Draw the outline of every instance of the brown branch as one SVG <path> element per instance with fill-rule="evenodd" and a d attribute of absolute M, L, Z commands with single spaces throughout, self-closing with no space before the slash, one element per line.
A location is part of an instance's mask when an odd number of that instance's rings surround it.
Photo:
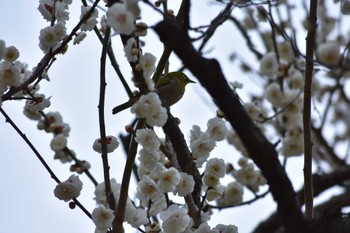
<path fill-rule="evenodd" d="M 304 174 L 305 196 L 305 214 L 308 219 L 313 219 L 313 192 L 312 169 L 312 150 L 311 127 L 311 91 L 313 72 L 314 67 L 313 60 L 313 56 L 314 52 L 316 31 L 317 11 L 317 0 L 310 0 L 310 10 L 308 24 L 308 34 L 306 40 L 307 41 L 306 48 L 306 59 L 305 78 L 304 95 L 303 118 L 304 140 Z"/>
<path fill-rule="evenodd" d="M 0 112 L 5 118 L 7 123 L 9 123 L 18 134 L 25 142 L 30 148 L 36 156 L 55 182 L 59 184 L 61 182 L 59 179 L 50 167 L 46 162 L 45 160 L 38 151 L 32 143 L 16 124 L 2 108 L 0 105 Z M 74 203 L 91 219 L 92 217 L 89 211 L 75 198 L 73 198 Z"/>
<path fill-rule="evenodd" d="M 27 79 L 20 85 L 15 87 L 11 87 L 8 92 L 1 96 L 2 100 L 3 101 L 8 100 L 14 95 L 19 92 L 19 91 L 24 90 L 40 76 L 46 68 L 50 62 L 56 55 L 65 50 L 68 44 L 76 34 L 76 33 L 80 28 L 80 27 L 91 15 L 95 9 L 97 5 L 100 0 L 96 0 L 94 4 L 92 5 L 90 10 L 86 13 L 78 23 L 73 29 L 69 35 L 63 40 L 61 44 L 57 49 L 52 52 L 45 54 L 44 56 L 38 64 L 37 66 L 28 79 Z"/>
<path fill-rule="evenodd" d="M 201 222 L 201 218 L 198 214 L 198 206 L 200 206 L 200 196 L 202 184 L 201 177 L 197 168 L 192 158 L 191 154 L 189 150 L 184 136 L 174 118 L 168 110 L 168 118 L 166 123 L 163 127 L 163 130 L 171 142 L 173 147 L 176 154 L 178 163 L 182 171 L 192 175 L 195 181 L 195 185 L 194 190 L 191 195 L 185 197 L 186 204 L 188 205 L 189 211 L 190 216 L 192 217 L 194 221 L 197 228 Z"/>
<path fill-rule="evenodd" d="M 128 153 L 126 164 L 124 170 L 121 186 L 122 187 L 120 193 L 117 208 L 115 211 L 115 217 L 112 223 L 113 229 L 113 233 L 124 233 L 123 222 L 124 222 L 126 206 L 128 197 L 128 193 L 130 185 L 130 180 L 137 152 L 138 144 L 134 139 L 135 135 L 133 133 L 131 140 L 131 144 L 129 148 Z M 145 121 L 144 119 L 140 119 L 137 123 L 136 130 L 144 127 Z"/>
<path fill-rule="evenodd" d="M 341 185 L 345 181 L 350 179 L 350 166 L 344 166 L 331 173 L 323 175 L 319 175 L 315 174 L 313 175 L 314 187 L 313 185 L 314 193 L 314 197 L 316 197 L 324 191 L 336 185 Z M 281 220 L 277 212 L 275 212 L 268 218 L 259 224 L 252 233 L 269 233 L 274 232 L 282 225 Z M 304 194 L 304 187 L 298 191 L 296 196 L 299 203 L 302 205 L 305 203 Z"/>
<path fill-rule="evenodd" d="M 215 101 L 220 109 L 224 112 L 227 119 L 238 134 L 246 147 L 251 157 L 260 169 L 267 180 L 272 194 L 278 205 L 278 211 L 283 221 L 288 232 L 307 232 L 307 227 L 298 203 L 295 198 L 295 194 L 290 181 L 285 172 L 278 159 L 278 155 L 274 147 L 265 137 L 251 119 L 242 105 L 237 94 L 232 91 L 225 78 L 217 61 L 213 59 L 205 59 L 195 50 L 187 33 L 187 29 L 175 21 L 170 19 L 166 19 L 156 25 L 154 29 L 160 37 L 160 40 L 172 49 L 182 61 L 183 63 L 198 79 Z"/>

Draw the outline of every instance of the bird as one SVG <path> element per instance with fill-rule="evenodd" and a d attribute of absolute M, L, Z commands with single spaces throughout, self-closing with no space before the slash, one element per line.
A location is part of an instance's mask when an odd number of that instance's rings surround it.
<path fill-rule="evenodd" d="M 172 72 L 166 74 L 161 77 L 157 85 L 158 94 L 161 100 L 162 100 L 166 107 L 170 107 L 179 101 L 183 97 L 185 90 L 186 85 L 190 83 L 195 83 L 193 80 L 189 79 L 185 73 L 176 71 Z M 116 114 L 130 107 L 140 98 L 141 94 L 137 94 L 128 101 L 124 103 L 113 108 L 112 114 Z"/>

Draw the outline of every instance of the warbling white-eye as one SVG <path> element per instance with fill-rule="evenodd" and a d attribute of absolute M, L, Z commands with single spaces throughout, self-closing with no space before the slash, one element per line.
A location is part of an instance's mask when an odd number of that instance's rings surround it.
<path fill-rule="evenodd" d="M 171 106 L 176 103 L 181 99 L 184 94 L 185 90 L 185 86 L 189 83 L 196 83 L 189 79 L 184 73 L 180 72 L 170 72 L 161 77 L 157 85 L 158 95 L 159 93 L 160 98 L 164 103 L 167 107 Z M 124 103 L 113 108 L 112 113 L 115 114 L 126 109 L 130 107 L 140 98 L 141 94 L 139 94 L 130 99 L 128 102 Z"/>

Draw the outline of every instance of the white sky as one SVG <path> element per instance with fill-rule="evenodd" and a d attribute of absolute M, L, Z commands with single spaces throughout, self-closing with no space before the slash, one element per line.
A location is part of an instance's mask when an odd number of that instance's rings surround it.
<path fill-rule="evenodd" d="M 94 225 L 79 208 L 72 210 L 63 202 L 54 197 L 53 190 L 56 184 L 26 144 L 4 120 L 0 115 L 0 174 L 1 180 L 0 203 L 0 224 L 2 233 L 34 232 L 38 233 L 51 232 L 94 232 Z M 88 160 L 92 166 L 91 172 L 101 183 L 103 176 L 100 157 L 92 149 L 92 143 L 99 135 L 97 112 L 99 80 L 99 63 L 101 46 L 93 33 L 89 33 L 87 39 L 79 46 L 70 45 L 67 54 L 58 57 L 49 73 L 51 79 L 49 83 L 41 82 L 41 92 L 52 97 L 51 111 L 59 111 L 72 129 L 67 145 L 77 153 L 78 158 Z M 17 0 L 17 1 L 1 1 L 0 28 L 0 39 L 5 40 L 7 46 L 14 45 L 20 50 L 20 60 L 28 63 L 30 68 L 35 66 L 43 55 L 38 46 L 38 37 L 40 29 L 48 25 L 37 10 L 38 1 Z M 3 104 L 3 108 L 32 142 L 60 179 L 65 180 L 70 176 L 69 165 L 63 165 L 52 159 L 54 154 L 49 147 L 52 136 L 36 129 L 36 122 L 29 120 L 22 114 L 23 102 L 10 101 Z M 199 85 L 191 85 L 180 103 L 172 108 L 172 113 L 182 120 L 181 127 L 187 138 L 193 124 L 197 124 L 205 129 L 207 120 L 214 115 L 215 109 L 209 98 Z M 213 216 L 210 224 L 214 226 L 219 223 L 237 225 L 241 233 L 249 232 L 261 220 L 267 217 L 275 208 L 269 194 L 264 200 L 251 205 L 223 211 Z M 226 24 L 220 29 L 207 48 L 214 51 L 207 56 L 220 58 L 225 73 L 230 80 L 246 82 L 246 78 L 227 62 L 231 50 L 229 46 L 245 47 L 245 42 L 233 33 L 233 25 Z M 110 113 L 112 107 L 126 100 L 126 95 L 112 70 L 109 67 L 107 91 L 106 116 L 107 134 L 118 135 L 130 121 L 131 115 L 128 111 L 114 117 Z M 220 8 L 208 5 L 204 1 L 193 7 L 193 25 L 203 24 L 215 16 Z M 120 182 L 124 161 L 124 154 L 121 147 L 117 152 L 110 155 L 111 175 Z M 79 200 L 91 211 L 95 207 L 92 184 L 82 175 L 84 186 Z M 212 155 L 230 159 L 229 162 L 237 162 L 238 155 L 225 143 L 220 143 Z M 114 37 L 113 42 L 119 63 L 126 77 L 130 77 L 129 65 L 125 61 L 118 37 Z M 293 159 L 288 162 L 288 169 L 293 167 L 293 178 L 295 187 L 300 188 L 302 173 L 301 160 Z M 159 59 L 161 45 L 151 31 L 143 52 L 153 52 Z M 80 1 L 75 1 L 70 7 L 71 18 L 78 19 L 80 12 Z M 68 23 L 68 30 L 72 28 L 77 19 Z M 176 69 L 179 63 L 172 61 L 171 68 Z M 146 20 L 147 13 L 142 13 Z"/>

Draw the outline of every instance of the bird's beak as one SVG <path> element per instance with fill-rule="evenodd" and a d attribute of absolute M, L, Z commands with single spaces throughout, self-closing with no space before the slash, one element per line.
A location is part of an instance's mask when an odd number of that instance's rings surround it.
<path fill-rule="evenodd" d="M 189 83 L 197 83 L 194 81 L 189 79 Z"/>

